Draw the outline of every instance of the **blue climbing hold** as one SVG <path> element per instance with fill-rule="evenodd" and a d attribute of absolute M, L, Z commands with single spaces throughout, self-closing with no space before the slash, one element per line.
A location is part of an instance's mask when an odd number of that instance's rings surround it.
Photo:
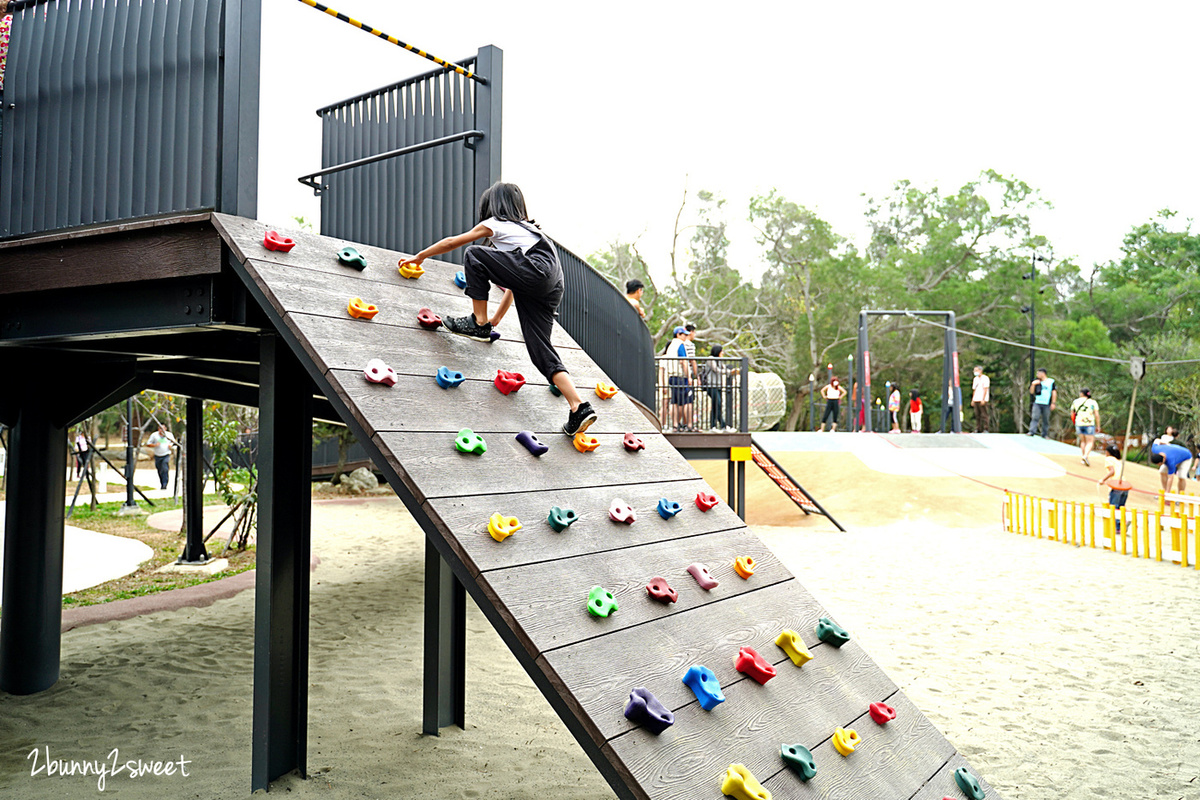
<path fill-rule="evenodd" d="M 464 271 L 459 270 L 461 271 L 457 271 L 454 277 L 454 282 L 457 287 L 461 289 L 465 288 L 467 284 Z"/>
<path fill-rule="evenodd" d="M 669 519 L 677 514 L 681 512 L 682 506 L 677 502 L 671 501 L 666 498 L 661 498 L 657 505 L 657 513 L 664 519 Z"/>
<path fill-rule="evenodd" d="M 719 684 L 713 672 L 703 665 L 692 665 L 681 679 L 695 694 L 700 705 L 704 710 L 709 711 L 725 700 Z"/>
<path fill-rule="evenodd" d="M 446 367 L 440 367 L 436 374 L 436 380 L 439 386 L 445 389 L 455 388 L 466 380 L 461 372 L 453 371 Z"/>

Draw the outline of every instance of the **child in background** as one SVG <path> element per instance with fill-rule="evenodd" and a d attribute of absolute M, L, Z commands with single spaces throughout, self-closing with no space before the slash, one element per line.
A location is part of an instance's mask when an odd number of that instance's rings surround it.
<path fill-rule="evenodd" d="M 1106 447 L 1106 454 L 1104 462 L 1106 473 L 1101 479 L 1097 481 L 1097 486 L 1105 485 L 1111 480 L 1115 481 L 1120 470 L 1121 456 L 1119 448 L 1115 444 L 1111 444 Z M 1110 486 L 1108 503 L 1116 508 L 1121 508 L 1126 504 L 1129 493 L 1129 489 L 1119 490 Z M 1116 523 L 1116 531 L 1120 531 L 1119 516 Z"/>
<path fill-rule="evenodd" d="M 898 416 L 900 410 L 901 400 L 901 395 L 897 385 L 893 384 L 891 393 L 890 393 L 887 406 L 891 425 L 890 433 L 900 433 L 901 431 Z"/>
<path fill-rule="evenodd" d="M 522 192 L 515 184 L 497 182 L 483 192 L 479 206 L 479 223 L 470 231 L 443 239 L 399 264 L 419 266 L 426 258 L 446 253 L 482 238 L 488 238 L 491 247 L 475 245 L 466 248 L 464 260 L 464 271 L 467 282 L 465 293 L 472 301 L 473 314 L 462 317 L 444 317 L 444 326 L 452 333 L 483 342 L 489 342 L 492 329 L 515 300 L 520 313 L 520 326 L 531 362 L 561 393 L 570 405 L 569 417 L 562 429 L 569 437 L 583 432 L 596 421 L 597 416 L 588 402 L 583 401 L 550 340 L 554 318 L 564 291 L 563 273 L 555 246 L 528 216 Z M 492 283 L 506 288 L 495 317 L 489 317 L 487 298 Z"/>
<path fill-rule="evenodd" d="M 922 426 L 923 405 L 918 391 L 914 390 L 910 392 L 909 412 L 910 416 L 910 433 L 920 433 Z"/>

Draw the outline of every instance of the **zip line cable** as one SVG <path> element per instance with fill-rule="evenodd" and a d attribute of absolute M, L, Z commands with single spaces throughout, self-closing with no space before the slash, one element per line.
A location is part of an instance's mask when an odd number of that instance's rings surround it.
<path fill-rule="evenodd" d="M 443 60 L 387 34 L 371 26 L 345 15 L 314 0 L 299 0 L 305 4 L 316 9 L 414 53 L 439 65 L 483 84 L 488 85 L 488 79 L 476 74 L 457 64 Z"/>
<path fill-rule="evenodd" d="M 954 328 L 957 334 L 969 336 L 1019 348 L 1067 356 L 1083 358 L 1113 363 L 1124 364 L 1129 363 L 1127 359 L 1108 357 L 1065 351 L 1006 340 L 964 330 L 960 328 Z M 1161 366 L 1200 363 L 1200 358 L 1168 361 L 1146 362 L 1146 366 Z M 905 316 L 924 324 L 946 329 L 951 329 L 948 325 L 930 320 L 920 318 L 910 312 L 905 312 Z"/>

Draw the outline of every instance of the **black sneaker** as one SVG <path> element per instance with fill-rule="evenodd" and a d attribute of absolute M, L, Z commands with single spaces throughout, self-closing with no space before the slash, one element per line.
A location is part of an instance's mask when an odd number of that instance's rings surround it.
<path fill-rule="evenodd" d="M 565 434 L 572 437 L 587 430 L 597 419 L 597 416 L 588 402 L 583 402 L 577 409 L 569 414 L 568 420 L 562 429 Z"/>
<path fill-rule="evenodd" d="M 491 324 L 479 325 L 473 313 L 463 317 L 445 317 L 443 323 L 447 330 L 452 333 L 483 342 L 489 342 L 492 329 Z"/>

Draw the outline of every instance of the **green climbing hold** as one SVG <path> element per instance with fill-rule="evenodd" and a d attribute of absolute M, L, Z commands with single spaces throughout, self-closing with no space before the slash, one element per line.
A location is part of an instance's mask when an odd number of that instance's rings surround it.
<path fill-rule="evenodd" d="M 977 777 L 964 767 L 956 770 L 954 774 L 955 781 L 958 786 L 967 796 L 971 800 L 985 800 L 986 794 L 981 785 Z"/>
<path fill-rule="evenodd" d="M 597 617 L 607 617 L 612 613 L 618 610 L 618 606 L 614 596 L 611 592 L 600 586 L 595 586 L 589 592 L 587 605 L 587 609 L 590 614 Z"/>
<path fill-rule="evenodd" d="M 811 752 L 801 744 L 783 744 L 781 748 L 781 756 L 783 761 L 797 772 L 801 781 L 806 782 L 815 776 L 816 772 L 815 760 Z"/>
<path fill-rule="evenodd" d="M 458 432 L 455 442 L 455 446 L 458 451 L 465 453 L 470 453 L 481 455 L 487 451 L 487 445 L 481 436 L 477 434 L 469 428 L 465 428 Z"/>
<path fill-rule="evenodd" d="M 563 509 L 556 506 L 550 509 L 548 520 L 549 523 L 556 532 L 561 532 L 578 519 L 577 513 L 571 509 Z"/>
<path fill-rule="evenodd" d="M 839 648 L 850 640 L 850 634 L 828 618 L 823 617 L 819 621 L 817 628 L 817 635 L 820 640 L 835 647 Z"/>
<path fill-rule="evenodd" d="M 349 266 L 359 271 L 364 270 L 367 265 L 365 257 L 360 254 L 354 247 L 343 247 L 338 254 L 338 262 L 346 266 Z"/>
<path fill-rule="evenodd" d="M 552 382 L 549 386 L 549 390 L 554 396 L 558 397 L 562 396 L 560 390 Z"/>

